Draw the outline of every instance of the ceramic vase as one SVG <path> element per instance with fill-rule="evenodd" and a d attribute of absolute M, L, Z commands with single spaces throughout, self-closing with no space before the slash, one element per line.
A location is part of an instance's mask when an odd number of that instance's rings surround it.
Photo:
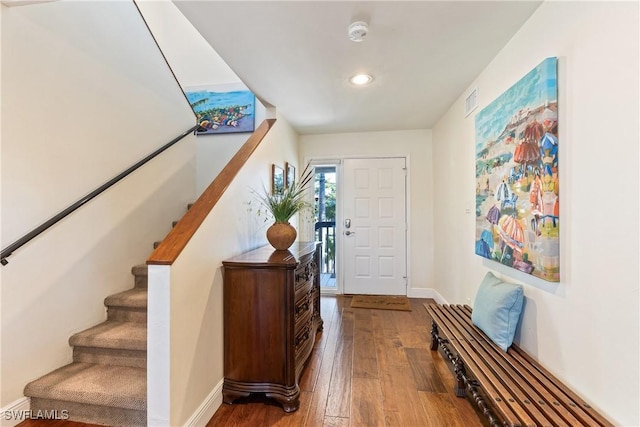
<path fill-rule="evenodd" d="M 277 250 L 287 250 L 293 243 L 297 236 L 297 232 L 295 228 L 288 223 L 276 222 L 267 229 L 266 236 L 270 244 Z"/>

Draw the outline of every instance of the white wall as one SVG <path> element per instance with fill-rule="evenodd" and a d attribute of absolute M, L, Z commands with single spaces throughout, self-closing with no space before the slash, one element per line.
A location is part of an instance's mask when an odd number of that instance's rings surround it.
<path fill-rule="evenodd" d="M 474 116 L 464 119 L 464 94 L 433 129 L 434 175 L 443 184 L 435 187 L 435 236 L 438 247 L 435 257 L 435 287 L 450 303 L 464 303 L 473 298 L 483 276 L 490 268 L 509 281 L 524 283 L 525 308 L 516 340 L 550 370 L 577 391 L 618 425 L 639 425 L 639 323 L 638 220 L 639 40 L 638 2 L 545 2 L 470 87 L 477 86 L 479 91 L 479 111 L 547 57 L 557 56 L 559 61 L 559 119 L 561 210 L 561 282 L 556 284 L 542 281 L 474 255 L 474 216 L 464 211 L 474 203 L 475 145 Z"/>
<path fill-rule="evenodd" d="M 183 89 L 204 86 L 218 85 L 221 90 L 236 90 L 245 88 L 240 79 L 170 0 L 137 0 L 138 6 L 155 37 Z M 250 134 L 238 133 L 239 134 L 204 135 L 197 137 L 196 176 L 196 192 L 200 195 L 247 139 Z M 256 100 L 255 117 L 256 128 L 265 118 L 265 107 Z"/>
<path fill-rule="evenodd" d="M 2 247 L 194 125 L 194 116 L 132 2 L 60 2 L 2 9 L 2 161 Z M 7 266 L 0 267 L 2 314 L 2 376 L 0 408 L 21 397 L 25 383 L 71 361 L 70 335 L 105 320 L 104 297 L 133 286 L 130 267 L 143 262 L 152 250 L 152 241 L 161 239 L 170 229 L 172 220 L 179 218 L 195 194 L 195 139 L 191 135 L 12 255 Z"/>
<path fill-rule="evenodd" d="M 137 5 L 171 65 L 182 86 L 194 86 L 210 84 L 212 82 L 223 84 L 240 82 L 239 78 L 178 9 L 171 0 L 136 0 Z"/>
<path fill-rule="evenodd" d="M 414 297 L 433 297 L 431 291 L 434 286 L 434 272 L 433 259 L 435 247 L 433 232 L 433 196 L 432 151 L 431 130 L 409 130 L 402 131 L 333 134 L 305 135 L 300 137 L 300 164 L 312 159 L 336 159 L 348 157 L 405 156 L 408 160 L 409 179 L 408 196 L 409 237 L 408 260 L 409 284 L 408 295 Z"/>
<path fill-rule="evenodd" d="M 221 402 L 220 388 L 223 378 L 223 306 L 221 261 L 228 258 L 266 243 L 265 234 L 267 225 L 248 211 L 246 203 L 253 199 L 251 189 L 258 190 L 270 182 L 270 163 L 283 164 L 284 159 L 297 159 L 297 135 L 282 117 L 278 117 L 277 122 L 227 189 L 225 193 L 169 270 L 164 266 L 150 266 L 150 278 L 156 275 L 152 270 L 157 268 L 160 274 L 159 285 L 163 283 L 162 276 L 169 280 L 165 290 L 168 295 L 155 295 L 163 290 L 150 281 L 150 298 L 160 303 L 169 301 L 170 321 L 169 330 L 158 325 L 149 325 L 149 338 L 155 342 L 163 342 L 162 336 L 167 337 L 164 341 L 168 347 L 170 370 L 169 384 L 154 386 L 153 394 L 149 395 L 149 417 L 151 425 L 185 425 L 187 421 L 193 422 L 195 414 L 206 413 L 200 419 L 207 422 Z M 169 391 L 164 396 L 168 404 L 155 404 L 163 398 L 161 388 L 168 387 Z M 154 369 L 155 360 L 153 354 L 149 354 L 149 369 Z M 156 307 L 149 306 L 150 320 Z"/>

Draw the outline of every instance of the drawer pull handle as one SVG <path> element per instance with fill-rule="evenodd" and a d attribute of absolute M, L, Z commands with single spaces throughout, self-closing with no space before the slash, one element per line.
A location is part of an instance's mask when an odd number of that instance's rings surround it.
<path fill-rule="evenodd" d="M 309 337 L 309 331 L 306 331 L 303 335 L 296 338 L 296 347 L 298 347 L 302 342 L 306 341 Z"/>
<path fill-rule="evenodd" d="M 308 311 L 309 307 L 309 302 L 305 302 L 305 303 L 301 305 L 296 307 L 296 316 L 300 314 L 301 313 Z"/>
<path fill-rule="evenodd" d="M 295 277 L 296 283 L 300 282 L 301 281 L 306 281 L 312 278 L 315 265 L 312 265 L 312 263 L 308 263 L 303 267 L 300 268 L 301 272 L 296 272 Z"/>

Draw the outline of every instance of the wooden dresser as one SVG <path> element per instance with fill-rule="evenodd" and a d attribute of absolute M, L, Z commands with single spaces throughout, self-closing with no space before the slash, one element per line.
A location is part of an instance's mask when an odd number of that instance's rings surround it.
<path fill-rule="evenodd" d="M 287 413 L 298 409 L 300 391 L 298 383 L 303 368 L 312 351 L 317 331 L 322 329 L 323 322 L 320 315 L 320 282 L 319 269 L 321 252 L 319 243 L 296 243 L 287 251 L 276 251 L 270 246 L 265 246 L 224 261 L 224 369 L 223 402 L 230 403 L 240 397 L 245 397 L 252 393 L 262 393 L 280 402 Z"/>

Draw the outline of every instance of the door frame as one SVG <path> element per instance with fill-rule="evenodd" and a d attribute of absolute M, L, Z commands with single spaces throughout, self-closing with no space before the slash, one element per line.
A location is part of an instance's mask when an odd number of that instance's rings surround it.
<path fill-rule="evenodd" d="M 410 196 L 411 192 L 410 179 L 410 158 L 409 154 L 392 154 L 374 155 L 368 154 L 366 155 L 349 155 L 332 157 L 326 156 L 305 158 L 305 165 L 309 162 L 319 164 L 324 163 L 336 165 L 336 202 L 338 206 L 336 210 L 336 294 L 344 294 L 344 270 L 342 266 L 344 262 L 343 234 L 344 230 L 343 226 L 344 218 L 344 191 L 343 187 L 344 175 L 343 168 L 345 159 L 374 159 L 405 158 L 405 218 L 406 222 L 405 235 L 405 295 L 408 295 L 411 288 L 410 262 L 411 258 L 410 247 L 411 249 L 411 225 L 410 208 L 411 200 Z M 328 294 L 333 292 L 324 292 Z"/>

